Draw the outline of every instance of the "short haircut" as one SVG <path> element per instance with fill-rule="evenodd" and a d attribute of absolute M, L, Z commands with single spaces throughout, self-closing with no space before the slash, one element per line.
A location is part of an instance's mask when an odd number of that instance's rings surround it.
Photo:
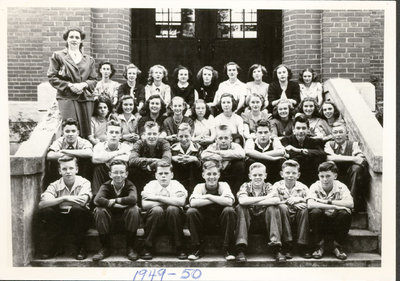
<path fill-rule="evenodd" d="M 126 80 L 127 78 L 127 73 L 129 69 L 136 69 L 137 71 L 137 77 L 142 73 L 140 69 L 135 65 L 132 63 L 131 63 L 127 65 L 126 66 L 123 73 L 123 76 Z"/>
<path fill-rule="evenodd" d="M 228 62 L 228 63 L 224 65 L 224 71 L 225 75 L 227 75 L 227 71 L 228 67 L 229 66 L 233 65 L 237 67 L 236 68 L 238 72 L 238 74 L 240 74 L 242 70 L 238 64 L 234 62 Z"/>
<path fill-rule="evenodd" d="M 297 114 L 295 118 L 294 119 L 293 126 L 294 128 L 297 122 L 301 123 L 305 123 L 307 126 L 308 129 L 309 127 L 309 121 L 307 117 L 304 114 L 300 113 L 302 114 Z"/>
<path fill-rule="evenodd" d="M 259 162 L 254 162 L 256 163 L 251 164 L 249 168 L 249 173 L 251 173 L 251 171 L 257 168 L 262 168 L 266 174 L 267 172 L 267 170 L 265 165 Z"/>
<path fill-rule="evenodd" d="M 273 71 L 273 80 L 277 81 L 279 80 L 277 76 L 277 70 L 282 67 L 286 68 L 288 73 L 288 79 L 289 81 L 292 77 L 292 72 L 290 68 L 286 65 L 285 64 L 281 64 L 276 67 L 275 68 Z"/>
<path fill-rule="evenodd" d="M 250 106 L 250 102 L 253 97 L 259 98 L 261 102 L 261 110 L 263 109 L 265 104 L 265 100 L 264 97 L 257 93 L 253 93 L 249 94 L 246 98 L 246 106 Z"/>
<path fill-rule="evenodd" d="M 122 132 L 122 128 L 121 123 L 116 120 L 112 119 L 110 119 L 107 123 L 107 129 L 111 126 L 120 127 L 121 132 Z"/>
<path fill-rule="evenodd" d="M 102 75 L 100 71 L 103 65 L 109 65 L 110 67 L 111 72 L 109 78 L 111 78 L 115 73 L 115 69 L 112 63 L 106 61 L 104 62 L 100 62 L 98 69 L 98 73 L 101 78 L 102 76 Z"/>
<path fill-rule="evenodd" d="M 191 108 L 191 118 L 194 120 L 198 119 L 197 118 L 197 114 L 195 109 L 197 104 L 202 103 L 204 104 L 206 109 L 205 108 L 205 113 L 204 118 L 207 119 L 208 119 L 211 113 L 210 107 L 207 104 L 203 99 L 200 99 L 196 100 Z"/>
<path fill-rule="evenodd" d="M 348 131 L 346 124 L 343 122 L 334 122 L 332 126 L 332 130 L 333 128 L 342 127 L 344 128 L 347 133 Z"/>
<path fill-rule="evenodd" d="M 280 120 L 281 118 L 278 112 L 278 106 L 282 104 L 286 104 L 288 105 L 289 113 L 288 118 L 291 119 L 293 117 L 294 113 L 294 109 L 292 103 L 287 100 L 281 100 L 274 106 L 272 114 L 274 118 Z"/>
<path fill-rule="evenodd" d="M 160 126 L 158 125 L 159 124 L 153 121 L 147 121 L 144 125 L 144 133 L 146 130 L 147 129 L 157 128 L 157 132 L 158 131 L 160 130 Z"/>
<path fill-rule="evenodd" d="M 166 167 L 170 168 L 170 171 L 173 172 L 173 169 L 172 164 L 167 162 L 168 161 L 162 160 L 160 160 L 156 162 L 156 166 L 155 171 L 156 173 L 160 167 L 162 168 L 166 168 Z"/>
<path fill-rule="evenodd" d="M 229 132 L 231 136 L 232 134 L 231 130 L 228 125 L 221 125 L 217 127 L 216 130 L 216 135 L 217 135 L 221 132 Z"/>
<path fill-rule="evenodd" d="M 203 163 L 202 167 L 203 173 L 206 170 L 214 168 L 217 168 L 219 172 L 221 168 L 221 163 L 219 161 L 213 160 L 207 160 Z"/>
<path fill-rule="evenodd" d="M 203 72 L 204 70 L 208 70 L 212 72 L 212 76 L 211 85 L 215 85 L 217 83 L 218 77 L 218 72 L 211 66 L 203 66 L 199 71 L 196 76 L 198 83 L 202 86 L 204 85 L 203 76 Z"/>
<path fill-rule="evenodd" d="M 304 73 L 306 72 L 310 72 L 312 75 L 312 82 L 317 82 L 319 78 L 318 77 L 317 73 L 311 68 L 306 68 L 302 70 L 299 74 L 299 81 L 300 83 L 304 83 L 303 76 Z"/>
<path fill-rule="evenodd" d="M 266 78 L 267 74 L 267 70 L 266 69 L 263 65 L 259 64 L 254 64 L 249 68 L 248 75 L 248 81 L 252 81 L 254 80 L 252 75 L 254 70 L 258 68 L 261 68 L 261 70 L 263 74 L 263 78 Z"/>
<path fill-rule="evenodd" d="M 290 159 L 288 160 L 287 160 L 282 164 L 281 168 L 282 170 L 287 167 L 292 167 L 297 168 L 298 172 L 300 168 L 300 167 L 299 163 L 297 161 Z"/>
<path fill-rule="evenodd" d="M 57 161 L 59 165 L 59 167 L 61 163 L 65 163 L 67 162 L 74 161 L 77 168 L 78 166 L 78 162 L 76 157 L 66 155 L 62 155 L 64 156 L 60 157 Z"/>
<path fill-rule="evenodd" d="M 133 101 L 133 109 L 132 114 L 138 113 L 137 112 L 137 108 L 135 104 L 135 98 L 129 95 L 123 95 L 118 102 L 116 111 L 119 115 L 120 114 L 124 113 L 123 108 L 123 103 L 125 100 L 132 99 Z"/>
<path fill-rule="evenodd" d="M 334 110 L 333 117 L 334 119 L 338 119 L 340 115 L 340 113 L 337 107 L 333 101 L 324 101 L 321 106 L 320 109 L 320 114 L 321 118 L 325 119 L 326 121 L 327 119 L 323 113 L 323 106 L 326 104 L 332 105 L 332 106 Z"/>
<path fill-rule="evenodd" d="M 62 121 L 62 130 L 66 127 L 64 126 L 71 125 L 76 126 L 79 131 L 79 126 L 78 121 L 72 118 L 68 118 Z"/>
<path fill-rule="evenodd" d="M 150 110 L 149 106 L 151 101 L 154 99 L 159 99 L 160 101 L 161 106 L 159 114 L 159 116 L 162 116 L 166 111 L 166 105 L 161 96 L 157 94 L 153 94 L 147 99 L 144 105 L 139 112 L 141 116 L 149 116 L 150 114 Z"/>
<path fill-rule="evenodd" d="M 184 122 L 180 124 L 178 128 L 178 135 L 180 131 L 189 131 L 189 133 L 190 133 L 192 129 L 190 125 L 188 123 Z"/>
<path fill-rule="evenodd" d="M 261 127 L 268 127 L 269 131 L 273 130 L 272 129 L 271 124 L 268 120 L 264 119 L 261 119 L 257 121 L 256 124 L 256 132 L 258 128 Z"/>
<path fill-rule="evenodd" d="M 191 85 L 193 78 L 192 72 L 186 67 L 181 65 L 180 65 L 174 69 L 173 74 L 172 76 L 176 84 L 177 82 L 178 84 L 179 78 L 178 80 L 178 75 L 180 70 L 187 70 L 188 72 L 188 81 Z"/>
<path fill-rule="evenodd" d="M 319 106 L 316 99 L 312 97 L 305 97 L 300 103 L 297 108 L 297 112 L 300 113 L 304 114 L 304 110 L 303 108 L 305 103 L 308 102 L 312 102 L 314 106 L 314 110 L 311 116 L 314 117 L 320 117 L 319 110 L 320 112 Z"/>
<path fill-rule="evenodd" d="M 150 67 L 148 74 L 148 85 L 151 85 L 154 81 L 153 76 L 152 78 L 153 73 L 156 68 L 160 68 L 162 70 L 163 74 L 162 82 L 165 83 L 169 82 L 168 81 L 168 73 L 167 69 L 163 66 L 159 64 L 157 64 Z"/>
<path fill-rule="evenodd" d="M 98 115 L 97 109 L 101 102 L 102 103 L 106 104 L 106 105 L 108 109 L 108 115 L 107 113 L 106 118 L 108 118 L 110 114 L 111 114 L 113 110 L 113 106 L 111 101 L 108 97 L 104 96 L 99 96 L 97 100 L 94 103 L 94 107 L 93 116 L 95 117 L 99 116 Z"/>
<path fill-rule="evenodd" d="M 109 167 L 110 167 L 110 171 L 111 171 L 113 166 L 117 165 L 121 165 L 125 166 L 126 171 L 128 168 L 127 163 L 125 161 L 118 159 L 114 159 L 116 160 L 112 160 Z"/>
<path fill-rule="evenodd" d="M 322 163 L 321 163 L 318 168 L 318 172 L 325 172 L 330 171 L 337 174 L 338 173 L 338 169 L 336 165 L 333 161 L 327 161 Z"/>
<path fill-rule="evenodd" d="M 232 102 L 232 112 L 233 112 L 237 109 L 238 103 L 235 99 L 233 95 L 229 93 L 223 93 L 221 96 L 217 106 L 219 111 L 221 112 L 223 111 L 222 108 L 221 104 L 222 102 L 222 98 L 228 97 L 231 98 Z"/>

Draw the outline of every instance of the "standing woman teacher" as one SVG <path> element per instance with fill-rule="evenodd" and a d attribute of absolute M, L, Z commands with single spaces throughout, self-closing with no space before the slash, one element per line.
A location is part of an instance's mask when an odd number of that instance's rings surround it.
<path fill-rule="evenodd" d="M 82 48 L 85 35 L 80 28 L 74 27 L 69 29 L 63 34 L 63 38 L 66 42 L 67 48 L 63 50 L 54 52 L 50 59 L 50 65 L 47 74 L 50 84 L 57 89 L 57 100 L 62 119 L 73 118 L 79 122 L 80 135 L 85 138 L 91 134 L 91 126 L 90 122 L 94 107 L 94 97 L 92 93 L 97 83 L 96 79 L 95 60 L 90 56 L 82 53 Z"/>

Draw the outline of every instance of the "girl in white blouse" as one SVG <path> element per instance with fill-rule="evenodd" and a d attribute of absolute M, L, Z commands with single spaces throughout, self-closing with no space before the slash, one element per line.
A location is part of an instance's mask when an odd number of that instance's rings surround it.
<path fill-rule="evenodd" d="M 316 100 L 318 105 L 321 106 L 323 101 L 322 94 L 323 89 L 322 88 L 322 84 L 319 82 L 317 82 L 318 77 L 314 70 L 311 68 L 305 68 L 299 75 L 300 97 L 302 101 L 305 97 L 310 97 L 315 99 Z"/>
<path fill-rule="evenodd" d="M 171 90 L 169 85 L 167 85 L 167 80 L 168 72 L 164 66 L 158 64 L 153 66 L 149 69 L 148 80 L 148 84 L 145 88 L 145 98 L 146 102 L 150 96 L 154 94 L 158 94 L 162 99 L 164 103 L 168 106 L 171 100 Z"/>
<path fill-rule="evenodd" d="M 263 78 L 265 78 L 267 74 L 267 71 L 265 67 L 259 64 L 253 64 L 249 69 L 248 76 L 250 81 L 246 83 L 247 93 L 247 95 L 253 94 L 257 94 L 261 96 L 264 100 L 266 108 L 268 105 L 268 90 L 269 84 L 263 81 Z"/>
<path fill-rule="evenodd" d="M 192 141 L 200 144 L 204 149 L 210 144 L 214 142 L 216 134 L 215 126 L 214 122 L 214 118 L 211 114 L 211 111 L 209 107 L 203 99 L 199 99 L 192 105 L 192 112 L 191 116 L 194 121 L 194 129 L 193 134 Z"/>

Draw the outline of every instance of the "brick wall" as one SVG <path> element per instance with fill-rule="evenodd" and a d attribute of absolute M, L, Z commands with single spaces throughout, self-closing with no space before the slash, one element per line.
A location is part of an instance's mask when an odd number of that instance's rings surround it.
<path fill-rule="evenodd" d="M 317 10 L 283 10 L 283 39 L 284 43 L 283 52 L 283 63 L 287 64 L 293 70 L 293 79 L 298 80 L 298 74 L 305 68 L 311 67 L 319 74 L 321 71 L 321 11 Z"/>
<path fill-rule="evenodd" d="M 125 80 L 122 75 L 123 74 L 124 66 L 130 62 L 131 48 L 131 13 L 129 9 L 103 9 L 98 8 L 92 9 L 93 25 L 93 49 L 94 57 L 96 61 L 96 65 L 102 61 L 110 61 L 116 69 L 116 72 L 112 79 L 121 82 Z"/>
<path fill-rule="evenodd" d="M 384 71 L 384 10 L 373 10 L 370 16 L 371 20 L 370 31 L 371 44 L 370 46 L 371 50 L 370 59 L 370 67 L 371 79 L 376 87 L 376 91 L 377 101 L 383 101 L 383 93 Z"/>
<path fill-rule="evenodd" d="M 351 79 L 354 82 L 370 82 L 370 11 L 366 10 L 359 10 L 355 11 L 349 10 L 324 10 L 322 14 L 322 72 L 324 80 L 338 77 Z"/>

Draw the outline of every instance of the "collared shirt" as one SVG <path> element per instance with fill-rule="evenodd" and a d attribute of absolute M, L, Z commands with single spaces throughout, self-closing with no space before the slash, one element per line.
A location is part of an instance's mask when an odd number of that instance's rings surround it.
<path fill-rule="evenodd" d="M 71 145 L 67 143 L 64 137 L 60 137 L 53 142 L 49 148 L 49 151 L 52 151 L 57 152 L 63 149 L 72 149 L 68 147 Z M 88 149 L 92 150 L 93 148 L 92 144 L 89 141 L 78 136 L 76 141 L 72 145 L 73 149 L 79 150 Z"/>
<path fill-rule="evenodd" d="M 269 198 L 279 197 L 276 189 L 269 183 L 264 183 L 259 194 L 256 193 L 254 188 L 252 184 L 252 182 L 247 182 L 242 184 L 237 194 L 237 198 L 244 197 L 253 197 L 266 196 Z M 256 216 L 264 212 L 267 207 L 268 206 L 262 206 L 250 205 L 248 207 L 251 213 Z"/>
<path fill-rule="evenodd" d="M 297 180 L 293 188 L 289 189 L 286 185 L 284 180 L 281 180 L 275 183 L 274 183 L 273 187 L 277 190 L 280 200 L 283 201 L 287 200 L 287 199 L 296 197 L 307 198 L 309 190 L 307 186 L 302 183 L 298 181 Z M 294 206 L 288 205 L 289 209 L 289 212 L 293 213 L 297 210 Z"/>
<path fill-rule="evenodd" d="M 236 101 L 240 101 L 239 100 L 241 96 L 245 96 L 247 95 L 247 91 L 246 84 L 245 84 L 238 79 L 233 84 L 228 80 L 221 82 L 216 93 L 216 98 L 217 104 L 220 100 L 223 93 L 228 93 L 232 94 Z"/>
<path fill-rule="evenodd" d="M 314 136 L 320 138 L 322 138 L 331 134 L 331 128 L 326 121 L 326 120 L 316 117 L 314 117 L 309 119 L 309 130 L 310 136 Z"/>
<path fill-rule="evenodd" d="M 104 96 L 110 99 L 114 105 L 117 101 L 117 95 L 118 89 L 120 85 L 118 82 L 110 80 L 109 81 L 108 83 L 104 83 L 102 80 L 98 82 L 94 90 L 93 94 L 97 96 Z"/>
<path fill-rule="evenodd" d="M 189 155 L 199 157 L 200 151 L 200 147 L 198 144 L 191 142 L 187 150 L 185 152 L 183 149 L 180 143 L 179 142 L 174 144 L 171 147 L 171 152 L 173 156 L 184 154 L 185 155 Z"/>
<path fill-rule="evenodd" d="M 154 82 L 150 85 L 146 85 L 145 88 L 145 100 L 147 101 L 151 95 L 152 95 L 156 94 L 160 96 L 167 106 L 170 103 L 171 99 L 171 90 L 170 86 L 165 84 L 162 81 L 160 85 L 161 86 L 155 86 Z"/>
<path fill-rule="evenodd" d="M 102 184 L 97 194 L 94 199 L 94 205 L 102 207 L 109 207 L 109 199 L 119 199 L 120 204 L 125 205 L 134 206 L 137 202 L 137 192 L 136 188 L 132 182 L 126 179 L 123 187 L 119 190 L 116 189 L 114 185 L 112 180 L 109 180 Z"/>
<path fill-rule="evenodd" d="M 193 136 L 194 137 L 210 137 L 211 135 L 212 130 L 215 130 L 214 119 L 214 118 L 211 114 L 208 119 L 199 120 L 195 119 L 193 125 L 194 125 Z"/>
<path fill-rule="evenodd" d="M 265 110 L 263 110 L 261 111 L 258 119 L 255 119 L 250 109 L 245 109 L 245 112 L 242 113 L 241 116 L 243 120 L 243 123 L 248 125 L 249 127 L 250 133 L 255 133 L 256 131 L 256 127 L 257 121 L 263 119 L 268 120 L 270 119 L 272 115 L 270 114 Z"/>
<path fill-rule="evenodd" d="M 194 188 L 193 192 L 189 199 L 189 203 L 192 199 L 198 199 L 202 198 L 203 195 L 207 194 L 211 194 L 218 195 L 222 197 L 229 198 L 233 201 L 231 202 L 234 203 L 235 199 L 227 182 L 218 182 L 218 187 L 216 191 L 211 191 L 207 189 L 205 183 L 203 183 L 197 184 Z"/>
<path fill-rule="evenodd" d="M 62 177 L 56 181 L 52 182 L 47 188 L 41 195 L 41 201 L 44 200 L 53 199 L 68 195 L 79 196 L 88 195 L 88 203 L 92 197 L 91 183 L 86 179 L 80 176 L 76 175 L 74 184 L 70 189 L 67 187 Z"/>
<path fill-rule="evenodd" d="M 133 133 L 136 133 L 137 131 L 137 125 L 138 121 L 134 114 L 131 114 L 130 118 L 127 120 L 125 119 L 125 115 L 123 114 L 119 114 L 118 117 L 117 117 L 121 124 L 122 130 L 122 135 Z"/>
<path fill-rule="evenodd" d="M 320 105 L 322 102 L 322 84 L 319 82 L 312 82 L 310 86 L 308 87 L 301 83 L 299 84 L 300 90 L 300 97 L 302 101 L 305 97 L 309 97 L 314 98 Z"/>
<path fill-rule="evenodd" d="M 118 143 L 118 145 L 117 149 L 113 150 L 110 149 L 107 141 L 105 142 L 101 142 L 95 145 L 93 151 L 93 157 L 91 158 L 106 158 L 109 152 L 116 151 L 121 151 L 124 153 L 121 155 L 119 155 L 115 157 L 111 160 L 107 161 L 105 164 L 109 165 L 111 161 L 117 159 L 122 160 L 126 162 L 128 162 L 131 151 L 131 146 L 125 143 Z"/>
<path fill-rule="evenodd" d="M 285 149 L 284 148 L 281 142 L 278 137 L 271 137 L 268 143 L 265 147 L 263 147 L 259 144 L 258 139 L 254 140 L 252 139 L 248 139 L 245 144 L 245 150 L 256 150 L 263 153 L 264 152 L 281 149 Z"/>
<path fill-rule="evenodd" d="M 201 156 L 202 160 L 206 160 L 211 157 L 211 158 L 216 154 L 212 152 L 215 151 L 222 151 L 224 152 L 224 156 L 222 158 L 222 168 L 225 169 L 229 164 L 229 160 L 234 159 L 244 159 L 245 157 L 245 152 L 244 150 L 239 144 L 235 143 L 231 143 L 231 147 L 230 148 L 225 150 L 221 150 L 217 144 L 213 143 L 208 146 L 207 149 L 202 152 Z"/>
<path fill-rule="evenodd" d="M 348 141 L 346 141 L 342 144 L 340 145 L 334 141 L 333 148 L 332 150 L 332 141 L 325 143 L 324 151 L 329 155 L 345 155 L 345 150 L 348 144 Z M 352 145 L 351 152 L 351 156 L 364 156 L 360 148 L 359 147 L 358 142 L 353 142 Z M 336 150 L 339 153 L 335 153 Z M 339 149 L 339 145 L 340 147 L 340 152 Z"/>
<path fill-rule="evenodd" d="M 171 150 L 169 142 L 167 140 L 159 138 L 155 146 L 154 150 L 151 150 L 150 147 L 145 140 L 138 140 L 133 146 L 129 158 L 129 164 L 135 167 L 141 168 L 141 169 L 145 170 L 149 164 L 154 169 L 156 164 L 151 158 L 156 158 L 161 159 L 171 164 Z"/>
<path fill-rule="evenodd" d="M 341 182 L 337 180 L 334 180 L 332 190 L 327 194 L 323 188 L 321 183 L 318 179 L 318 181 L 311 185 L 308 192 L 307 200 L 311 199 L 334 200 L 340 200 L 353 202 L 353 199 L 349 190 L 346 185 Z M 331 215 L 333 213 L 334 209 L 328 209 L 324 211 L 327 215 Z M 352 212 L 348 209 L 345 209 L 350 213 Z"/>
<path fill-rule="evenodd" d="M 153 180 L 148 183 L 145 186 L 142 192 L 142 196 L 143 198 L 146 194 L 151 195 L 158 195 L 170 197 L 179 198 L 183 197 L 186 199 L 187 195 L 188 197 L 187 191 L 183 185 L 177 181 L 172 179 L 167 187 L 162 187 L 158 181 L 157 180 Z"/>
<path fill-rule="evenodd" d="M 94 116 L 92 117 L 91 118 L 91 134 L 94 138 L 99 140 L 102 142 L 106 140 L 107 126 L 108 119 L 100 119 Z"/>

